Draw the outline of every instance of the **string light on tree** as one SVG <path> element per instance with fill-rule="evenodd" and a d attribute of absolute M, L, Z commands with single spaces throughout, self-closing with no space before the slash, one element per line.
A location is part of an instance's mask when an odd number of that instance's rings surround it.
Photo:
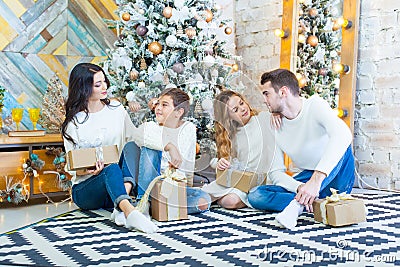
<path fill-rule="evenodd" d="M 298 42 L 304 44 L 306 43 L 306 38 L 304 34 L 299 34 L 298 37 Z"/>

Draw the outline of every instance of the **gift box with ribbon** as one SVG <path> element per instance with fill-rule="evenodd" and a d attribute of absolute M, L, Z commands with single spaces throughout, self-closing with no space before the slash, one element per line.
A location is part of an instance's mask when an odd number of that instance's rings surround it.
<path fill-rule="evenodd" d="M 238 161 L 233 160 L 230 168 L 223 171 L 216 169 L 216 183 L 223 186 L 236 188 L 246 193 L 248 193 L 252 188 L 265 183 L 266 179 L 266 174 L 248 171 L 243 168 Z"/>
<path fill-rule="evenodd" d="M 151 210 L 152 218 L 158 221 L 170 221 L 177 220 L 188 219 L 187 207 L 186 182 L 172 181 L 168 179 L 164 179 L 157 182 L 154 186 L 151 193 Z"/>
<path fill-rule="evenodd" d="M 68 167 L 69 165 L 69 170 L 75 170 L 85 168 L 91 168 L 96 166 L 96 161 L 101 160 L 106 164 L 115 163 L 119 161 L 119 155 L 117 145 L 113 145 L 109 146 L 102 146 L 90 148 L 83 148 L 69 151 L 66 156 Z"/>
<path fill-rule="evenodd" d="M 365 208 L 364 202 L 360 199 L 355 198 L 348 194 L 344 193 L 338 194 L 335 189 L 331 189 L 332 195 L 323 199 L 318 199 L 313 202 L 314 218 L 316 221 L 321 222 L 328 225 L 335 226 L 342 226 L 349 225 L 366 221 L 366 217 Z"/>
<path fill-rule="evenodd" d="M 158 221 L 168 221 L 188 219 L 187 208 L 187 196 L 186 192 L 187 180 L 185 176 L 172 169 L 167 169 L 163 174 L 155 178 L 149 185 L 137 206 L 137 210 L 141 212 L 146 212 L 149 208 L 149 198 L 151 195 L 151 210 L 152 218 Z"/>

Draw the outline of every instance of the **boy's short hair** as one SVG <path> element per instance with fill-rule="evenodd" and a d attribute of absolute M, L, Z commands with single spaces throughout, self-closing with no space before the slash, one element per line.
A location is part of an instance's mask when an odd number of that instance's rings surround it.
<path fill-rule="evenodd" d="M 172 98 L 174 107 L 177 109 L 182 108 L 184 109 L 184 113 L 183 113 L 182 117 L 186 116 L 189 110 L 189 103 L 190 99 L 187 93 L 180 89 L 176 88 L 167 88 L 169 89 L 165 89 L 160 95 L 160 97 L 165 96 L 169 96 Z"/>

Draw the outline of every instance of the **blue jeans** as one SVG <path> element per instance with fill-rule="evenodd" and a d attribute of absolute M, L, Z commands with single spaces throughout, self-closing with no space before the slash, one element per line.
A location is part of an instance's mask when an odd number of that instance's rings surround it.
<path fill-rule="evenodd" d="M 349 146 L 344 155 L 328 176 L 322 182 L 320 190 L 319 198 L 324 198 L 331 195 L 330 188 L 333 188 L 341 192 L 351 193 L 355 178 L 354 173 L 355 169 L 354 158 L 352 153 L 351 146 Z M 280 186 L 272 185 L 262 185 L 251 190 L 248 195 L 248 199 L 251 205 L 256 209 L 274 211 L 282 211 L 294 198 L 296 194 L 287 190 Z M 305 170 L 292 178 L 305 184 L 310 179 L 315 170 Z"/>
<path fill-rule="evenodd" d="M 120 210 L 118 206 L 120 202 L 125 199 L 129 200 L 132 203 L 131 199 L 128 195 L 124 186 L 124 182 L 130 181 L 129 177 L 124 180 L 121 168 L 116 164 L 110 164 L 103 169 L 98 175 L 95 175 L 80 183 L 76 184 L 72 187 L 72 197 L 75 204 L 80 208 L 90 210 L 103 208 L 105 209 L 116 208 Z"/>
<path fill-rule="evenodd" d="M 160 175 L 160 171 L 162 152 L 145 147 L 140 148 L 133 142 L 128 142 L 124 148 L 121 157 L 120 164 L 125 176 L 130 176 L 137 177 L 136 185 L 134 185 L 135 190 L 134 191 L 137 195 L 137 199 L 141 199 L 152 180 Z M 187 187 L 187 192 L 188 214 L 198 213 L 203 211 L 199 209 L 197 204 L 200 198 L 204 198 L 208 204 L 207 210 L 209 209 L 211 202 L 211 197 L 205 192 L 198 188 Z"/>

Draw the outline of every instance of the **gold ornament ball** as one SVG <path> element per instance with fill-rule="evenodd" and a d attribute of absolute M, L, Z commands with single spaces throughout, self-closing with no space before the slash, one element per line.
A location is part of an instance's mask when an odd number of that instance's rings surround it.
<path fill-rule="evenodd" d="M 190 27 L 191 28 L 187 28 L 185 31 L 186 35 L 191 39 L 195 36 L 196 36 L 196 30 L 194 28 Z"/>
<path fill-rule="evenodd" d="M 164 8 L 163 12 L 163 16 L 167 18 L 168 20 L 172 15 L 172 7 L 167 6 L 167 7 Z"/>
<path fill-rule="evenodd" d="M 151 42 L 148 46 L 148 50 L 154 54 L 155 55 L 157 55 L 161 53 L 162 51 L 162 46 L 159 42 L 155 41 Z"/>
<path fill-rule="evenodd" d="M 319 14 L 318 13 L 317 9 L 313 8 L 310 8 L 308 14 L 309 12 L 310 17 L 315 17 Z"/>
<path fill-rule="evenodd" d="M 204 12 L 206 12 L 205 16 L 205 20 L 207 23 L 211 22 L 213 18 L 213 14 L 211 10 L 208 9 Z"/>
<path fill-rule="evenodd" d="M 307 44 L 308 44 L 313 47 L 317 46 L 318 44 L 318 37 L 313 35 L 310 35 L 307 39 Z"/>
<path fill-rule="evenodd" d="M 131 80 L 133 81 L 137 79 L 138 78 L 139 72 L 136 70 L 134 69 L 130 71 L 129 75 Z"/>
<path fill-rule="evenodd" d="M 122 19 L 125 21 L 129 21 L 130 19 L 130 14 L 128 13 L 123 13 L 122 15 Z"/>
<path fill-rule="evenodd" d="M 235 63 L 233 64 L 232 65 L 232 71 L 235 72 L 239 70 L 239 65 Z"/>
<path fill-rule="evenodd" d="M 300 89 L 301 88 L 302 88 L 306 86 L 307 85 L 307 81 L 305 77 L 301 77 L 298 81 Z"/>
<path fill-rule="evenodd" d="M 224 31 L 227 35 L 230 35 L 232 32 L 232 28 L 230 27 L 226 27 Z"/>

